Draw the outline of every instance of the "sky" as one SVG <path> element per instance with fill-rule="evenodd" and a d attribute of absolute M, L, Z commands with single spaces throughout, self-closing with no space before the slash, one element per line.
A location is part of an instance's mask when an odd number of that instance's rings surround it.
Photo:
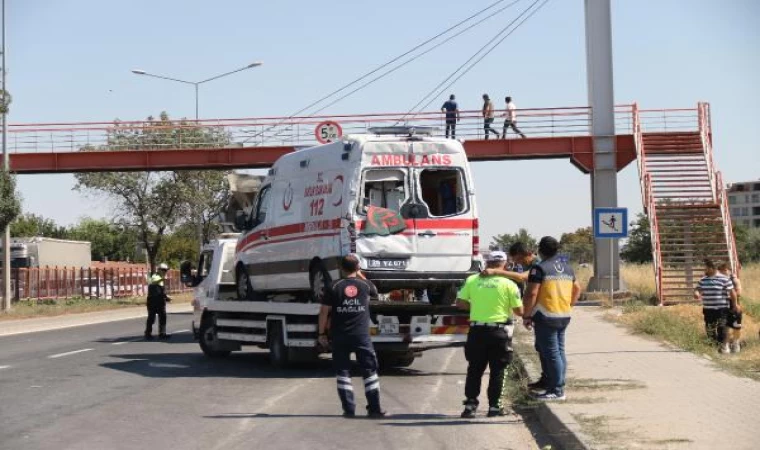
<path fill-rule="evenodd" d="M 131 68 L 191 80 L 203 79 L 261 60 L 265 65 L 204 85 L 200 93 L 200 117 L 223 118 L 287 115 L 488 5 L 494 0 L 385 0 L 379 3 L 336 0 L 245 1 L 143 0 L 116 2 L 97 0 L 6 0 L 8 88 L 14 98 L 8 123 L 138 120 L 167 110 L 172 117 L 191 117 L 195 114 L 192 87 L 134 75 Z M 614 95 L 617 104 L 637 103 L 643 108 L 694 107 L 699 100 L 712 103 L 715 161 L 727 182 L 760 179 L 760 147 L 756 132 L 760 118 L 760 2 L 753 0 L 647 0 L 631 1 L 613 0 Z M 483 91 L 497 99 L 511 94 L 519 108 L 587 106 L 583 0 L 552 0 L 452 88 L 462 109 L 478 109 Z M 491 236 L 525 228 L 535 235 L 556 235 L 591 225 L 590 180 L 565 160 L 473 162 L 482 240 L 488 242 Z M 406 111 L 530 3 L 524 2 L 324 112 L 339 114 Z M 24 211 L 42 215 L 66 226 L 85 216 L 111 218 L 115 212 L 109 205 L 74 191 L 72 175 L 21 175 L 19 181 Z M 632 216 L 642 210 L 635 163 L 618 174 L 619 206 L 628 207 Z"/>

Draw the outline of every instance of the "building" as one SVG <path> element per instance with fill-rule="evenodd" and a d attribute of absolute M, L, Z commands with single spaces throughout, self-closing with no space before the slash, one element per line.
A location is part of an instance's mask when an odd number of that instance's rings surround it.
<path fill-rule="evenodd" d="M 735 225 L 742 225 L 749 228 L 760 228 L 760 180 L 752 181 L 733 183 L 728 185 L 728 198 L 732 220 Z"/>

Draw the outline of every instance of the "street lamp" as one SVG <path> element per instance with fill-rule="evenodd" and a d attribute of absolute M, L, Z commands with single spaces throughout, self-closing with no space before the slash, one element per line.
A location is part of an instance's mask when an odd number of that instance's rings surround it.
<path fill-rule="evenodd" d="M 177 82 L 194 86 L 195 94 L 195 116 L 196 122 L 199 118 L 199 85 L 215 80 L 255 67 L 261 66 L 264 62 L 256 61 L 235 70 L 227 72 L 196 82 L 179 79 L 162 75 L 153 74 L 141 69 L 133 69 L 132 73 L 139 75 Z"/>

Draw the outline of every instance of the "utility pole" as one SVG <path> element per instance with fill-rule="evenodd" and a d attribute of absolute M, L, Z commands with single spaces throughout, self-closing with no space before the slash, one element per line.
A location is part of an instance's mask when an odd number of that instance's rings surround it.
<path fill-rule="evenodd" d="M 2 141 L 3 163 L 4 170 L 10 172 L 9 157 L 7 146 L 7 108 L 8 98 L 6 82 L 6 33 L 5 0 L 2 0 L 1 8 L 2 36 L 1 48 L 2 54 L 0 60 L 2 65 L 0 85 L 3 94 L 2 125 Z M 3 235 L 3 294 L 2 309 L 6 311 L 10 310 L 11 306 L 11 287 L 10 282 L 11 278 L 10 257 L 10 223 L 5 228 Z"/>
<path fill-rule="evenodd" d="M 615 132 L 611 16 L 611 0 L 585 0 L 585 25 L 588 99 L 591 110 L 594 162 L 594 167 L 591 177 L 592 201 L 592 218 L 595 207 L 617 207 L 617 154 Z M 601 238 L 594 241 L 594 275 L 590 281 L 588 291 L 622 290 L 619 263 L 618 240 Z"/>

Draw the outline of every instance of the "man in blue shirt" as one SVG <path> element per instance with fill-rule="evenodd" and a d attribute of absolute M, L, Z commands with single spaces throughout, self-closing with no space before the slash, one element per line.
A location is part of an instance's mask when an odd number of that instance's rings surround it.
<path fill-rule="evenodd" d="M 456 124 L 460 119 L 458 106 L 455 100 L 455 95 L 451 94 L 449 100 L 444 103 L 441 109 L 441 112 L 445 113 L 445 135 L 447 139 L 450 135 L 452 139 L 455 139 L 456 130 Z"/>

